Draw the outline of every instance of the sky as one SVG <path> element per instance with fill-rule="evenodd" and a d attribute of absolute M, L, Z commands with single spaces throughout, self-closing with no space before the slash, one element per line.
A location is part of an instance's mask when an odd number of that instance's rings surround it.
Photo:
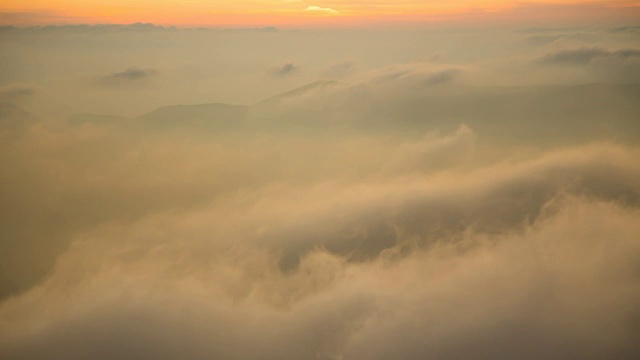
<path fill-rule="evenodd" d="M 595 23 L 636 22 L 640 16 L 640 2 L 633 0 L 540 0 L 527 2 L 507 0 L 480 1 L 476 0 L 430 1 L 315 1 L 295 0 L 272 1 L 178 0 L 143 0 L 134 2 L 125 0 L 48 0 L 32 1 L 4 0 L 0 6 L 0 23 L 18 25 L 66 24 L 73 23 L 120 23 L 149 22 L 163 25 L 221 27 L 244 27 L 267 26 L 294 27 L 358 27 L 375 25 L 382 26 L 424 26 L 428 24 L 451 24 L 473 26 L 479 23 L 499 25 L 529 24 L 533 22 L 580 25 Z"/>
<path fill-rule="evenodd" d="M 640 30 L 635 2 L 411 2 L 186 2 L 150 1 L 2 1 L 0 36 L 0 336 L 0 359 L 250 360 L 575 359 L 640 359 Z"/>

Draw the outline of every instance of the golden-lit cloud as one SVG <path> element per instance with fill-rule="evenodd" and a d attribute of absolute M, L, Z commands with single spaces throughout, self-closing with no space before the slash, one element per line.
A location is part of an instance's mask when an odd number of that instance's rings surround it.
<path fill-rule="evenodd" d="M 335 15 L 340 14 L 337 10 L 330 8 L 326 8 L 315 6 L 309 6 L 305 9 L 306 11 L 322 13 L 331 15 Z"/>

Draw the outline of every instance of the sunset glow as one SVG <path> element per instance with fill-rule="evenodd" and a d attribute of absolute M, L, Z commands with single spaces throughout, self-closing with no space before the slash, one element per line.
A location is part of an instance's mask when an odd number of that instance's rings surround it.
<path fill-rule="evenodd" d="M 447 21 L 512 23 L 532 21 L 542 17 L 550 21 L 554 20 L 567 22 L 620 21 L 634 22 L 640 19 L 640 1 L 546 0 L 527 2 L 504 0 L 481 1 L 477 0 L 431 1 L 426 2 L 413 0 L 391 2 L 371 1 L 314 1 L 292 0 L 270 1 L 190 0 L 144 0 L 133 2 L 122 0 L 37 0 L 28 2 L 16 0 L 6 0 L 0 6 L 0 23 L 7 25 L 75 24 L 150 22 L 163 25 L 190 26 L 257 26 L 270 25 L 321 26 L 330 25 L 345 26 L 381 23 L 429 23 Z"/>

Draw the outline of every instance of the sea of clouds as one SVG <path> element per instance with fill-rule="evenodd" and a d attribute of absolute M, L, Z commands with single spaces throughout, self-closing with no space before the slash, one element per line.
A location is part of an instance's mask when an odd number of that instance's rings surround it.
<path fill-rule="evenodd" d="M 632 27 L 614 28 L 498 30 L 316 30 L 312 31 L 179 29 L 136 26 L 1 28 L 0 86 L 0 357 L 8 359 L 511 359 L 633 359 L 640 353 L 640 78 L 640 29 Z"/>

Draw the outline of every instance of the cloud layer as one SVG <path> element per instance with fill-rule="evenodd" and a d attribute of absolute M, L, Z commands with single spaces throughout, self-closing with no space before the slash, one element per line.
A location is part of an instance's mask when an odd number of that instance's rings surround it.
<path fill-rule="evenodd" d="M 636 49 L 624 49 L 613 51 L 609 51 L 599 48 L 583 48 L 579 49 L 564 50 L 546 55 L 540 59 L 540 63 L 554 64 L 577 65 L 585 65 L 598 58 L 613 58 L 624 59 L 640 57 L 640 50 Z"/>
<path fill-rule="evenodd" d="M 175 30 L 143 25 L 124 26 L 4 29 L 7 67 L 0 67 L 0 218 L 0 359 L 335 359 L 631 359 L 638 356 L 640 277 L 640 136 L 635 31 L 631 29 L 547 29 L 420 32 L 338 31 Z"/>

